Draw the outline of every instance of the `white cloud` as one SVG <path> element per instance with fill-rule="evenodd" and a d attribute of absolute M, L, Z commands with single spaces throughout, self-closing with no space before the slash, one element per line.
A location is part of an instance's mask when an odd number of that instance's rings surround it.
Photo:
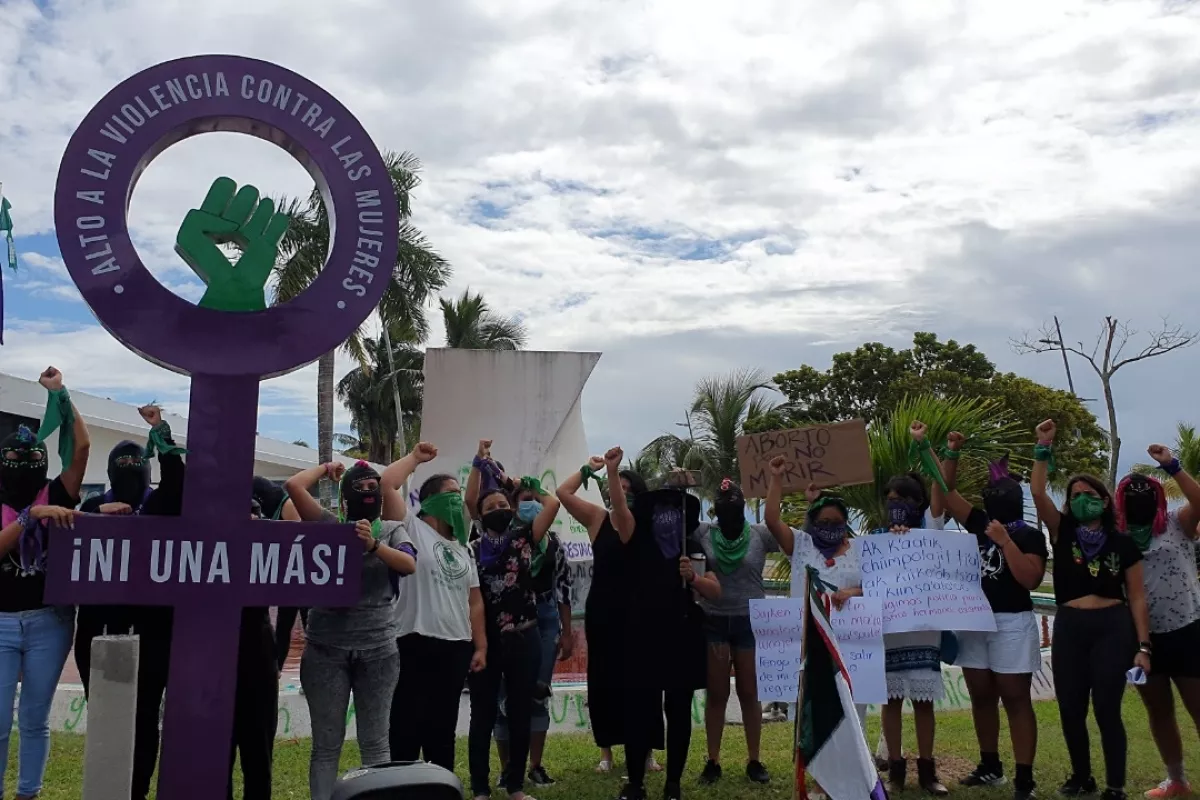
<path fill-rule="evenodd" d="M 6 194 L 20 201 L 22 231 L 50 231 L 56 164 L 74 124 L 116 82 L 157 61 L 201 52 L 238 52 L 287 65 L 335 92 L 385 148 L 412 150 L 426 160 L 425 184 L 415 196 L 416 222 L 456 268 L 452 291 L 482 289 L 497 310 L 524 315 L 536 348 L 606 349 L 614 378 L 606 392 L 589 391 L 589 413 L 606 414 L 669 374 L 660 402 L 682 409 L 695 377 L 746 363 L 782 368 L 828 357 L 827 343 L 906 337 L 917 326 L 976 341 L 1005 366 L 1031 374 L 1044 367 L 1005 352 L 1012 329 L 1056 312 L 1077 320 L 1192 310 L 1182 292 L 1111 291 L 1128 280 L 1129 258 L 1095 245 L 1114 228 L 1127 232 L 1124 248 L 1150 247 L 1147 231 L 1193 214 L 1200 198 L 1200 104 L 1194 90 L 1200 75 L 1200 13 L 1194 5 L 1153 0 L 990 3 L 741 3 L 626 0 L 597 4 L 542 0 L 497 4 L 465 1 L 316 3 L 127 1 L 51 3 L 45 16 L 32 2 L 9 3 L 0 32 L 0 131 Z M 130 219 L 142 259 L 168 286 L 198 288 L 171 249 L 176 226 L 218 173 L 275 193 L 303 194 L 311 183 L 299 167 L 264 143 L 215 134 L 183 142 L 154 162 L 133 196 Z M 42 354 L 71 346 L 76 371 L 98 386 L 114 376 L 163 387 L 175 380 L 87 330 L 40 332 L 19 314 L 3 363 L 41 368 Z M 633 416 L 627 446 L 669 424 L 666 407 Z M 30 262 L 30 290 L 70 295 L 51 278 L 55 264 Z M 283 380 L 298 410 L 314 407 L 307 369 Z M 716 334 L 760 348 L 708 357 Z M 1155 267 L 1165 280 L 1190 280 L 1177 253 Z M 639 340 L 657 358 L 638 357 Z"/>

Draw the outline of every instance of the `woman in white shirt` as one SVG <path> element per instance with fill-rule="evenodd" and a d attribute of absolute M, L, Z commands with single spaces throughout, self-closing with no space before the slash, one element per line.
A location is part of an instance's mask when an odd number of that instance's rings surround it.
<path fill-rule="evenodd" d="M 823 493 L 811 485 L 805 492 L 809 504 L 804 529 L 796 532 L 781 519 L 782 477 L 787 462 L 781 455 L 770 462 L 771 477 L 766 498 L 765 522 L 784 554 L 791 559 L 792 597 L 803 597 L 807 568 L 815 568 L 823 584 L 822 592 L 830 594 L 831 606 L 840 610 L 850 598 L 862 596 L 860 555 L 851 541 L 852 533 L 848 523 L 848 508 L 840 497 Z M 857 704 L 856 709 L 865 732 L 866 704 Z"/>
<path fill-rule="evenodd" d="M 1146 600 L 1148 605 L 1153 669 L 1138 691 L 1148 712 L 1151 731 L 1167 770 L 1166 780 L 1145 795 L 1152 800 L 1165 800 L 1190 794 L 1191 790 L 1184 771 L 1183 749 L 1172 690 L 1172 682 L 1194 723 L 1200 730 L 1200 582 L 1194 564 L 1194 543 L 1200 518 L 1200 484 L 1182 468 L 1174 454 L 1163 445 L 1154 444 L 1147 451 L 1163 471 L 1172 476 L 1188 502 L 1183 507 L 1168 512 L 1164 489 L 1156 479 L 1132 473 L 1121 481 L 1114 496 L 1118 528 L 1129 535 L 1142 553 Z"/>
<path fill-rule="evenodd" d="M 401 520 L 419 556 L 415 573 L 400 583 L 397 617 L 400 670 L 391 709 L 390 728 L 391 759 L 398 761 L 426 760 L 453 772 L 455 757 L 455 731 L 460 699 L 468 671 L 478 672 L 486 666 L 487 646 L 479 581 L 472 554 L 466 545 L 467 527 L 458 480 L 449 474 L 436 474 L 426 479 L 419 489 L 420 510 L 410 513 L 399 491 L 420 464 L 436 459 L 437 449 L 429 443 L 419 443 L 413 452 L 389 466 L 382 476 L 385 518 Z"/>

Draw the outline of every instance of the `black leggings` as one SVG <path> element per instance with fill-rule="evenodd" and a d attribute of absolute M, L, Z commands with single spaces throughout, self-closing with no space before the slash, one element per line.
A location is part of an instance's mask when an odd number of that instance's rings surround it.
<path fill-rule="evenodd" d="M 499 695 L 502 681 L 506 692 L 506 707 L 510 738 L 510 754 L 503 786 L 510 795 L 523 791 L 529 747 L 533 694 L 540 662 L 541 642 L 536 626 L 508 634 L 489 631 L 486 669 L 468 675 L 471 713 L 468 738 L 468 758 L 472 793 L 477 796 L 490 794 L 490 751 L 498 710 Z"/>
<path fill-rule="evenodd" d="M 625 717 L 626 755 L 629 784 L 634 787 L 644 787 L 646 763 L 654 743 L 661 740 L 662 713 L 666 718 L 666 782 L 677 785 L 681 780 L 688 756 L 692 731 L 692 710 L 693 692 L 689 690 L 650 690 L 630 687 L 625 693 L 626 713 Z"/>
<path fill-rule="evenodd" d="M 474 650 L 473 642 L 467 641 L 443 640 L 412 633 L 398 638 L 400 670 L 391 709 L 390 736 L 391 758 L 396 761 L 416 761 L 422 759 L 453 772 L 455 767 L 455 736 L 460 700 Z"/>
<path fill-rule="evenodd" d="M 277 611 L 275 633 L 275 653 L 278 669 L 282 671 L 290 651 L 293 628 L 298 614 L 301 618 L 303 628 L 307 628 L 308 608 L 284 607 L 279 607 Z"/>
<path fill-rule="evenodd" d="M 1052 643 L 1052 668 L 1063 733 L 1072 765 L 1073 776 L 1082 779 L 1091 777 L 1090 743 L 1086 722 L 1090 700 L 1101 738 L 1108 788 L 1123 789 L 1126 781 L 1127 739 L 1122 717 L 1122 701 L 1126 683 L 1126 672 L 1131 666 L 1137 650 L 1137 637 L 1129 607 L 1120 605 L 1102 609 L 1084 610 L 1061 606 L 1056 609 Z"/>

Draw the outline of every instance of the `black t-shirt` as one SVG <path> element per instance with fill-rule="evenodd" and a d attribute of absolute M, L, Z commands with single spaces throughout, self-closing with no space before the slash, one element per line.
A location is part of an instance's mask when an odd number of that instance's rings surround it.
<path fill-rule="evenodd" d="M 28 575 L 21 575 L 19 541 L 0 561 L 0 612 L 6 613 L 33 610 L 45 607 L 44 601 L 45 577 L 44 571 Z M 73 509 L 79 502 L 78 498 L 72 497 L 65 488 L 60 476 L 49 482 L 47 504 Z M 43 521 L 45 536 L 45 545 L 47 552 L 58 529 Z"/>
<path fill-rule="evenodd" d="M 1064 517 L 1054 548 L 1054 584 L 1056 604 L 1062 605 L 1084 596 L 1095 595 L 1104 598 L 1126 601 L 1124 572 L 1142 560 L 1142 554 L 1130 536 L 1114 532 L 1109 533 L 1105 542 L 1095 558 L 1088 560 L 1078 542 L 1075 528 Z"/>
<path fill-rule="evenodd" d="M 986 513 L 980 509 L 973 509 L 964 526 L 967 531 L 976 535 L 981 559 L 981 585 L 994 613 L 1019 613 L 1033 610 L 1031 592 L 1019 583 L 1009 569 L 1002 549 L 987 536 L 986 531 L 990 521 Z M 1036 555 L 1045 560 L 1048 555 L 1044 534 L 1029 526 L 1020 526 L 1009 531 L 1009 536 L 1022 553 Z"/>

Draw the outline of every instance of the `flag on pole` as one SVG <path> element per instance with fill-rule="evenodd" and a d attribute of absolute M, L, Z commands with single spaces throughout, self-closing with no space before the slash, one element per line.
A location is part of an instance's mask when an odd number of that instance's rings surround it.
<path fill-rule="evenodd" d="M 815 570 L 809 569 L 805 604 L 804 663 L 800 686 L 796 734 L 796 789 L 799 796 L 805 798 L 804 771 L 810 773 L 831 800 L 887 800 L 887 795 L 864 737 L 851 695 L 851 682 L 840 655 L 835 634 L 831 626 L 826 598 L 820 591 L 822 583 Z"/>
<path fill-rule="evenodd" d="M 15 245 L 12 232 L 13 226 L 10 213 L 11 205 L 6 197 L 5 199 L 0 191 L 0 232 L 4 232 L 7 242 L 7 255 L 8 267 L 14 272 L 17 268 L 17 261 Z M 0 270 L 0 346 L 3 343 L 4 302 L 2 270 Z"/>

